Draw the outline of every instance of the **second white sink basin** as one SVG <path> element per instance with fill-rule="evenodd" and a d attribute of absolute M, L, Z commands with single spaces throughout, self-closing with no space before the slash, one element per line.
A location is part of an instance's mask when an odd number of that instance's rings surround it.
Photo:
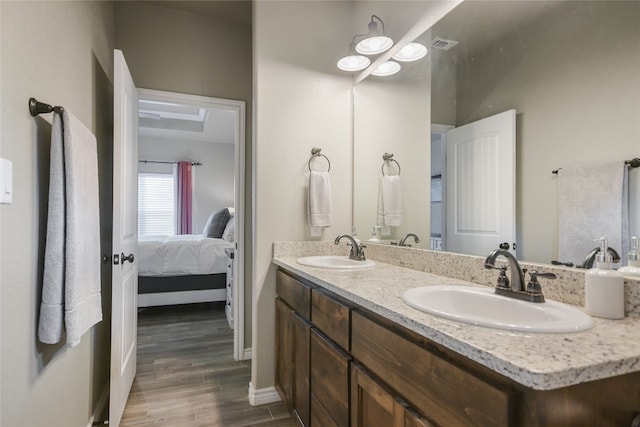
<path fill-rule="evenodd" d="M 370 260 L 360 261 L 352 260 L 347 256 L 309 256 L 305 257 L 299 258 L 296 260 L 299 264 L 308 266 L 328 269 L 351 270 L 367 269 L 375 266 L 374 262 Z"/>
<path fill-rule="evenodd" d="M 590 316 L 576 308 L 569 305 L 554 301 L 547 301 L 543 303 L 534 303 L 497 295 L 492 288 L 484 288 L 457 286 L 428 286 L 407 290 L 402 297 L 403 301 L 410 306 L 419 310 L 438 316 L 465 323 L 505 330 L 544 333 L 567 333 L 584 331 L 592 328 L 594 323 Z"/>

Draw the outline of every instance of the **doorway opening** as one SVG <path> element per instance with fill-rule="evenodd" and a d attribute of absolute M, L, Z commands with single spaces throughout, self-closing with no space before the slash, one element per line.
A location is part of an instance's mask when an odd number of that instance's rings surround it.
<path fill-rule="evenodd" d="M 240 101 L 144 89 L 138 89 L 139 101 L 138 121 L 139 249 L 139 306 L 152 306 L 207 302 L 224 302 L 227 321 L 234 337 L 233 354 L 235 360 L 245 360 L 244 347 L 244 184 L 245 102 Z M 157 237 L 158 234 L 174 235 L 165 239 Z"/>

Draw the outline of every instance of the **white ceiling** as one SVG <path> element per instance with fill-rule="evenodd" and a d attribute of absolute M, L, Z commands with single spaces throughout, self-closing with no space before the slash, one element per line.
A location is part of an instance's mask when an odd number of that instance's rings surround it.
<path fill-rule="evenodd" d="M 196 142 L 233 144 L 235 139 L 235 115 L 233 111 L 213 108 L 208 109 L 186 105 L 163 103 L 149 103 L 142 99 L 140 104 L 139 133 L 140 137 L 145 139 L 166 140 L 180 142 Z"/>

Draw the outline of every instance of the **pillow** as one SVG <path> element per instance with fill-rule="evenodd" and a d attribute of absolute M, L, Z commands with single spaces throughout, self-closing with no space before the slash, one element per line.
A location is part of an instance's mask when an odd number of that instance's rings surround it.
<path fill-rule="evenodd" d="M 232 216 L 227 223 L 225 229 L 221 238 L 229 242 L 233 242 L 234 240 L 234 235 L 235 225 L 234 219 Z"/>
<path fill-rule="evenodd" d="M 230 217 L 229 212 L 227 208 L 223 208 L 216 212 L 212 213 L 208 219 L 203 231 L 202 235 L 205 237 L 214 238 L 221 238 L 224 231 L 227 223 Z"/>

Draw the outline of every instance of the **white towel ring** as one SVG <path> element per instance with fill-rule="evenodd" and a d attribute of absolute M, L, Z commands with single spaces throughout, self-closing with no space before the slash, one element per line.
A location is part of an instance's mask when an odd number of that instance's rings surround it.
<path fill-rule="evenodd" d="M 394 159 L 393 158 L 393 154 L 391 153 L 384 153 L 383 158 L 383 163 L 381 169 L 383 177 L 384 176 L 386 176 L 384 169 L 385 165 L 390 164 L 388 163 L 394 162 L 397 166 L 398 171 L 397 176 L 400 176 L 401 172 L 401 168 L 399 163 Z"/>
<path fill-rule="evenodd" d="M 322 149 L 315 147 L 310 151 L 312 155 L 308 162 L 308 168 L 310 172 L 312 171 L 311 166 L 311 162 L 314 158 L 319 157 L 324 157 L 328 163 L 328 167 L 327 172 L 329 172 L 331 167 L 330 161 L 326 155 L 320 153 Z"/>

